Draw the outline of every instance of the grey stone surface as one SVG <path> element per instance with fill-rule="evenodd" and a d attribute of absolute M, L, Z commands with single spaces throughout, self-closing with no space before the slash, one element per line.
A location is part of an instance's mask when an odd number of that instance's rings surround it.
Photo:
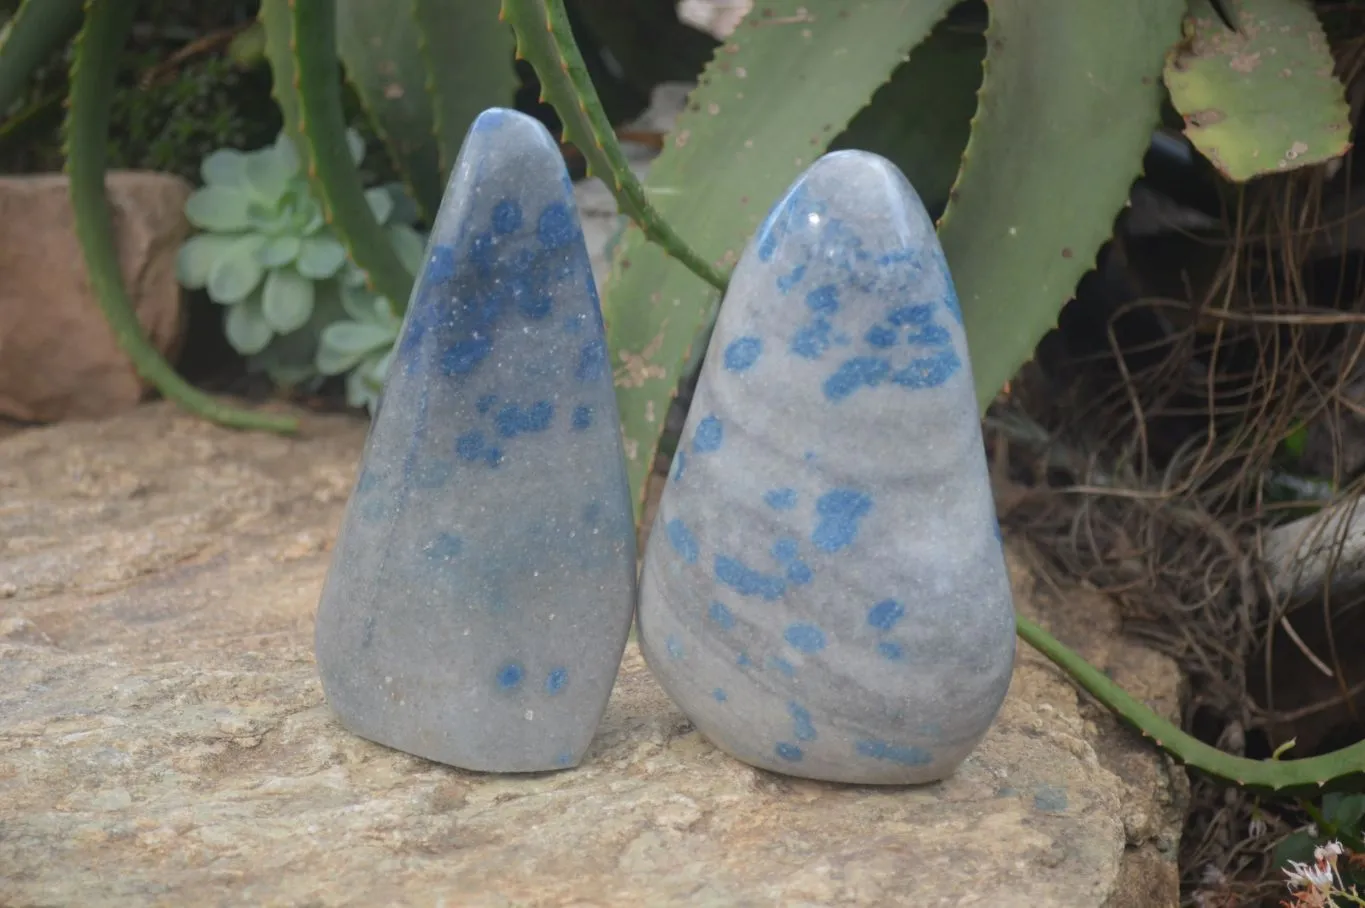
<path fill-rule="evenodd" d="M 850 151 L 825 155 L 792 185 L 741 256 L 719 317 L 645 556 L 639 609 L 640 647 L 662 685 L 707 736 L 741 760 L 763 768 L 812 778 L 859 783 L 920 783 L 943 778 L 955 769 L 986 733 L 1009 687 L 1014 650 L 1012 605 L 957 299 L 932 223 L 911 186 L 894 166 L 878 155 Z"/>
<path fill-rule="evenodd" d="M 348 728 L 365 737 L 416 755 L 468 769 L 504 772 L 533 772 L 574 766 L 583 758 L 610 694 L 634 611 L 636 555 L 634 529 L 599 303 L 567 173 L 557 146 L 543 126 L 521 113 L 494 109 L 476 119 L 455 166 L 408 313 L 319 605 L 316 640 L 319 671 L 328 701 Z"/>
<path fill-rule="evenodd" d="M 0 905 L 177 908 L 184 906 L 394 906 L 500 908 L 1017 905 L 1134 908 L 1177 904 L 1175 852 L 1183 813 L 1183 777 L 1025 646 L 1000 718 L 959 771 L 943 783 L 911 788 L 848 787 L 773 775 L 732 760 L 705 740 L 659 689 L 632 644 L 588 758 L 572 772 L 517 776 L 464 772 L 373 744 L 343 730 L 323 700 L 311 649 L 314 611 L 365 437 L 363 420 L 305 415 L 299 437 L 283 438 L 217 429 L 156 403 L 110 421 L 63 424 L 0 438 Z M 1093 592 L 1041 583 L 1027 567 L 1027 550 L 1011 542 L 1010 567 L 1018 606 L 1168 718 L 1179 714 L 1178 673 L 1169 659 L 1120 637 L 1113 603 Z"/>

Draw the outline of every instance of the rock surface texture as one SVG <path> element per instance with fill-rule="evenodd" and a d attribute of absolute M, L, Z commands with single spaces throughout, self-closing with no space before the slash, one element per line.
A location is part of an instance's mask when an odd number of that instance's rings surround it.
<path fill-rule="evenodd" d="M 951 773 L 984 736 L 1008 690 L 1015 651 L 1010 589 L 986 463 L 960 308 L 932 222 L 904 176 L 886 159 L 864 151 L 828 153 L 804 173 L 776 206 L 739 260 L 716 325 L 645 557 L 639 607 L 640 649 L 663 686 L 710 740 L 749 764 L 794 775 L 840 782 L 896 784 L 936 781 Z"/>
<path fill-rule="evenodd" d="M 848 787 L 769 774 L 737 762 L 711 746 L 666 698 L 630 644 L 609 708 L 580 768 L 538 776 L 483 775 L 452 769 L 370 743 L 343 730 L 324 701 L 311 651 L 314 611 L 366 434 L 360 420 L 305 416 L 301 437 L 290 439 L 218 430 L 157 403 L 102 423 L 74 422 L 0 438 L 0 904 L 8 906 L 433 906 L 583 908 L 614 906 L 1037 905 L 1079 908 L 1176 905 L 1176 850 L 1184 802 L 1183 783 L 1149 747 L 1088 703 L 1042 658 L 1022 647 L 1009 698 L 985 740 L 947 782 L 906 789 Z M 1015 602 L 1168 717 L 1178 711 L 1177 672 L 1169 660 L 1116 638 L 1113 606 L 1090 593 L 1048 591 L 1011 555 Z"/>
<path fill-rule="evenodd" d="M 137 405 L 145 387 L 118 345 L 89 287 L 81 249 L 75 234 L 68 182 L 64 175 L 0 177 L 0 416 L 26 421 L 47 422 L 76 418 L 104 417 Z M 182 338 L 181 291 L 176 279 L 174 258 L 189 229 L 182 210 L 191 187 L 176 176 L 145 172 L 113 172 L 106 183 L 123 278 L 145 332 L 160 351 L 174 358 Z"/>
<path fill-rule="evenodd" d="M 541 123 L 514 111 L 492 110 L 475 120 L 456 163 L 413 296 L 319 605 L 315 650 L 326 698 L 348 728 L 372 740 L 443 763 L 481 771 L 531 772 L 574 767 L 586 752 L 610 695 L 635 610 L 635 533 L 600 309 L 569 180 L 557 145 Z"/>

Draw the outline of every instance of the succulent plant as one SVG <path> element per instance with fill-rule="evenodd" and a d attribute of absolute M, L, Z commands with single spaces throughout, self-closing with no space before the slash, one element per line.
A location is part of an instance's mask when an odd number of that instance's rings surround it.
<path fill-rule="evenodd" d="M 292 142 L 282 133 L 274 144 L 248 153 L 223 148 L 207 156 L 200 167 L 205 185 L 190 196 L 184 208 L 188 221 L 201 231 L 182 245 L 177 260 L 178 279 L 189 289 L 205 289 L 211 300 L 228 307 L 225 319 L 226 335 L 236 350 L 248 355 L 262 352 L 275 336 L 290 334 L 308 323 L 313 313 L 318 283 L 333 278 L 347 261 L 345 250 L 325 221 L 321 206 L 314 196 Z M 376 219 L 386 224 L 396 207 L 392 193 L 382 186 L 365 193 Z M 363 155 L 363 142 L 353 130 L 346 135 L 352 158 L 358 165 Z"/>
<path fill-rule="evenodd" d="M 348 317 L 333 321 L 321 330 L 315 358 L 315 370 L 322 375 L 346 375 L 346 393 L 348 405 L 355 407 L 364 406 L 373 413 L 382 389 L 402 323 L 402 318 L 388 299 L 366 288 L 363 272 L 349 263 L 339 278 L 340 302 Z M 415 248 L 417 262 L 411 260 L 413 247 L 397 249 L 405 265 L 414 266 L 419 263 L 424 251 L 422 245 Z"/>

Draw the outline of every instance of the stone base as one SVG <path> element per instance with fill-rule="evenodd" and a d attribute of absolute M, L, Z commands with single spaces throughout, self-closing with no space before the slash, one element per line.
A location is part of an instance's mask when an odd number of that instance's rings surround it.
<path fill-rule="evenodd" d="M 1177 904 L 1176 854 L 1185 801 L 1184 774 L 1078 694 L 1052 666 L 1023 645 L 1009 699 L 984 743 L 948 781 L 919 788 L 873 789 L 801 781 L 754 770 L 723 755 L 698 734 L 655 684 L 631 644 L 607 713 L 582 768 L 530 777 L 480 775 L 449 769 L 366 742 L 341 730 L 322 698 L 311 651 L 313 613 L 366 428 L 358 419 L 304 415 L 304 433 L 294 440 L 219 430 L 158 403 L 110 421 L 25 430 L 0 443 L 0 905 L 361 905 L 560 906 L 953 905 L 1144 906 Z M 1178 675 L 1172 662 L 1116 637 L 1113 605 L 1092 593 L 1048 593 L 1012 554 L 1016 603 L 1168 716 L 1178 707 Z"/>

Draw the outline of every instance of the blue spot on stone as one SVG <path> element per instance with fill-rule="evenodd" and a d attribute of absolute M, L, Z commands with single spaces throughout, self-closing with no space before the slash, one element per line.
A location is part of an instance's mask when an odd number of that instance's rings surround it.
<path fill-rule="evenodd" d="M 850 489 L 836 489 L 825 494 L 817 500 L 816 509 L 819 520 L 812 534 L 812 542 L 820 551 L 831 552 L 838 551 L 852 544 L 857 534 L 859 520 L 867 514 L 872 505 L 872 499 L 866 494 Z"/>
<path fill-rule="evenodd" d="M 785 591 L 785 582 L 782 578 L 764 574 L 747 566 L 738 560 L 728 556 L 716 555 L 714 565 L 714 574 L 717 580 L 743 596 L 756 596 L 768 601 L 774 601 L 782 597 Z"/>
<path fill-rule="evenodd" d="M 719 448 L 723 440 L 723 426 L 720 420 L 714 415 L 708 415 L 699 422 L 694 432 L 693 441 L 693 451 L 701 453 L 713 452 Z"/>
<path fill-rule="evenodd" d="M 824 318 L 817 318 L 801 328 L 793 335 L 789 348 L 792 353 L 807 359 L 818 359 L 830 348 L 831 340 L 832 324 Z"/>
<path fill-rule="evenodd" d="M 882 631 L 890 631 L 904 615 L 904 606 L 895 599 L 887 599 L 876 604 L 868 612 L 867 620 L 869 625 Z"/>
<path fill-rule="evenodd" d="M 1066 790 L 1062 787 L 1050 785 L 1041 785 L 1036 790 L 1034 797 L 1034 807 L 1038 810 L 1051 813 L 1061 813 L 1066 811 L 1068 807 L 1068 798 Z"/>
<path fill-rule="evenodd" d="M 933 314 L 933 304 L 912 304 L 897 307 L 888 314 L 887 321 L 891 324 L 898 327 L 911 326 L 921 326 L 931 323 Z"/>
<path fill-rule="evenodd" d="M 440 283 L 450 280 L 455 274 L 455 251 L 449 246 L 439 245 L 432 249 L 426 272 L 426 280 L 430 283 Z"/>
<path fill-rule="evenodd" d="M 718 702 L 725 702 L 728 698 L 726 691 L 721 688 L 715 688 L 712 693 L 713 698 Z"/>
<path fill-rule="evenodd" d="M 804 453 L 804 459 L 808 462 L 814 462 L 817 458 L 817 454 L 813 450 L 809 450 Z"/>
<path fill-rule="evenodd" d="M 823 315 L 833 314 L 839 307 L 838 289 L 832 284 L 826 284 L 811 291 L 807 294 L 806 301 L 807 306 L 812 310 Z"/>
<path fill-rule="evenodd" d="M 761 339 L 754 336 L 746 336 L 735 339 L 727 345 L 724 355 L 724 364 L 727 370 L 734 372 L 742 372 L 752 367 L 760 355 L 762 347 Z"/>
<path fill-rule="evenodd" d="M 889 348 L 896 344 L 898 336 L 896 331 L 883 325 L 875 325 L 866 332 L 865 339 L 870 345 L 880 348 Z"/>
<path fill-rule="evenodd" d="M 787 567 L 787 571 L 786 575 L 789 582 L 797 586 L 803 586 L 813 581 L 813 573 L 809 566 L 803 562 L 799 561 L 795 561 Z"/>
<path fill-rule="evenodd" d="M 904 658 L 903 650 L 900 644 L 892 641 L 881 641 L 877 647 L 878 651 L 882 657 L 892 661 L 902 661 Z"/>
<path fill-rule="evenodd" d="M 410 472 L 409 478 L 413 486 L 420 489 L 430 489 L 442 487 L 452 477 L 454 470 L 454 464 L 446 460 L 433 459 L 425 461 L 415 466 Z"/>
<path fill-rule="evenodd" d="M 956 373 L 961 366 L 961 362 L 955 351 L 950 349 L 941 351 L 929 357 L 918 358 L 892 376 L 892 380 L 898 385 L 911 389 L 920 389 L 937 387 L 943 384 Z"/>
<path fill-rule="evenodd" d="M 790 510 L 796 506 L 798 498 L 797 492 L 793 489 L 784 487 L 768 491 L 764 496 L 765 503 L 770 507 L 777 510 Z"/>
<path fill-rule="evenodd" d="M 586 317 L 582 314 L 567 316 L 563 323 L 563 328 L 566 333 L 575 334 L 581 331 Z"/>
<path fill-rule="evenodd" d="M 723 630 L 731 630 L 735 625 L 735 618 L 729 608 L 723 603 L 719 601 L 713 601 L 710 606 L 708 613 L 710 620 Z"/>
<path fill-rule="evenodd" d="M 670 543 L 674 549 L 685 562 L 691 564 L 696 563 L 699 557 L 699 544 L 696 538 L 680 518 L 674 518 L 666 523 L 666 532 Z"/>
<path fill-rule="evenodd" d="M 591 426 L 592 418 L 592 407 L 584 405 L 579 405 L 572 411 L 571 424 L 574 430 L 582 431 L 587 429 Z"/>
<path fill-rule="evenodd" d="M 505 689 L 511 689 L 517 687 L 522 681 L 524 674 L 524 669 L 518 662 L 510 662 L 503 666 L 499 671 L 497 675 L 497 682 L 499 686 Z"/>
<path fill-rule="evenodd" d="M 500 408 L 495 418 L 498 434 L 505 438 L 512 438 L 522 434 L 536 433 L 547 429 L 553 419 L 554 405 L 549 401 L 539 401 L 523 409 L 515 405 L 507 405 Z"/>
<path fill-rule="evenodd" d="M 536 291 L 530 291 L 521 296 L 518 301 L 518 308 L 522 316 L 530 320 L 539 320 L 548 316 L 552 310 L 553 300 L 547 293 Z"/>
<path fill-rule="evenodd" d="M 796 559 L 798 552 L 798 544 L 795 539 L 787 538 L 783 538 L 776 541 L 772 547 L 771 554 L 779 563 L 786 564 Z"/>
<path fill-rule="evenodd" d="M 503 454 L 500 448 L 496 447 L 489 447 L 484 454 L 484 459 L 488 466 L 492 468 L 498 467 L 503 461 Z"/>
<path fill-rule="evenodd" d="M 803 653 L 811 654 L 821 651 L 826 645 L 826 639 L 824 634 L 817 626 L 807 623 L 795 623 L 788 626 L 784 634 L 787 643 Z"/>
<path fill-rule="evenodd" d="M 463 547 L 462 540 L 456 535 L 446 532 L 440 532 L 425 548 L 427 556 L 434 560 L 447 560 L 460 554 Z"/>
<path fill-rule="evenodd" d="M 588 504 L 584 509 L 583 518 L 584 522 L 591 526 L 596 524 L 600 516 L 601 510 L 601 503 L 594 501 Z"/>
<path fill-rule="evenodd" d="M 566 668 L 560 667 L 551 671 L 546 678 L 545 683 L 545 689 L 547 693 L 552 695 L 560 692 L 566 685 L 568 681 L 568 672 Z"/>
<path fill-rule="evenodd" d="M 774 656 L 769 659 L 769 665 L 790 679 L 795 676 L 795 668 L 791 662 L 782 657 Z"/>
<path fill-rule="evenodd" d="M 793 735 L 799 740 L 806 741 L 816 740 L 817 736 L 809 711 L 793 700 L 789 705 L 789 712 L 794 725 Z"/>
<path fill-rule="evenodd" d="M 494 249 L 495 241 L 491 232 L 486 231 L 476 235 L 471 243 L 469 254 L 469 258 L 477 267 L 480 272 L 485 274 L 490 270 L 495 258 Z"/>
<path fill-rule="evenodd" d="M 686 468 L 686 454 L 681 450 L 677 450 L 674 455 L 672 480 L 676 482 L 682 479 Z"/>
<path fill-rule="evenodd" d="M 573 764 L 573 754 L 567 751 L 563 751 L 557 755 L 555 759 L 556 764 L 561 767 L 567 767 Z"/>
<path fill-rule="evenodd" d="M 495 206 L 492 213 L 492 225 L 495 232 L 503 235 L 512 233 L 520 228 L 523 218 L 521 207 L 515 200 L 505 199 L 498 202 Z"/>
<path fill-rule="evenodd" d="M 666 648 L 668 653 L 672 658 L 681 659 L 684 655 L 684 649 L 682 643 L 671 635 L 666 638 Z"/>
<path fill-rule="evenodd" d="M 791 289 L 803 279 L 808 267 L 804 262 L 796 266 L 792 271 L 785 275 L 779 276 L 776 283 L 777 288 L 784 294 L 788 293 Z"/>
<path fill-rule="evenodd" d="M 537 226 L 537 235 L 540 242 L 549 249 L 556 249 L 570 242 L 576 233 L 573 215 L 567 205 L 561 202 L 556 202 L 547 206 L 540 215 Z"/>
<path fill-rule="evenodd" d="M 483 434 L 478 431 L 470 431 L 459 436 L 456 441 L 456 453 L 462 459 L 468 461 L 478 461 L 484 454 L 484 448 L 485 442 Z"/>
<path fill-rule="evenodd" d="M 775 746 L 775 751 L 779 757 L 790 762 L 800 762 L 803 757 L 803 753 L 800 747 L 788 742 L 780 742 Z"/>
<path fill-rule="evenodd" d="M 951 334 L 944 328 L 936 324 L 930 323 L 911 333 L 907 338 L 907 343 L 929 346 L 946 346 L 951 344 Z"/>
<path fill-rule="evenodd" d="M 575 377 L 580 381 L 594 381 L 603 375 L 606 364 L 606 349 L 604 341 L 598 337 L 581 346 L 577 367 L 575 371 Z"/>
<path fill-rule="evenodd" d="M 847 398 L 862 387 L 876 387 L 887 377 L 891 369 L 889 361 L 883 358 L 867 356 L 856 356 L 845 361 L 823 384 L 823 391 L 827 399 L 837 402 Z"/>
<path fill-rule="evenodd" d="M 442 356 L 442 371 L 447 376 L 461 375 L 470 373 L 488 356 L 492 348 L 492 340 L 487 337 L 475 337 L 455 342 Z"/>
<path fill-rule="evenodd" d="M 875 759 L 885 760 L 908 766 L 924 766 L 933 762 L 933 757 L 931 753 L 919 747 L 894 745 L 880 740 L 863 740 L 856 743 L 856 750 L 859 755 Z"/>
<path fill-rule="evenodd" d="M 496 401 L 496 396 L 491 394 L 486 394 L 479 397 L 476 404 L 476 408 L 479 414 L 486 414 L 489 412 Z"/>

